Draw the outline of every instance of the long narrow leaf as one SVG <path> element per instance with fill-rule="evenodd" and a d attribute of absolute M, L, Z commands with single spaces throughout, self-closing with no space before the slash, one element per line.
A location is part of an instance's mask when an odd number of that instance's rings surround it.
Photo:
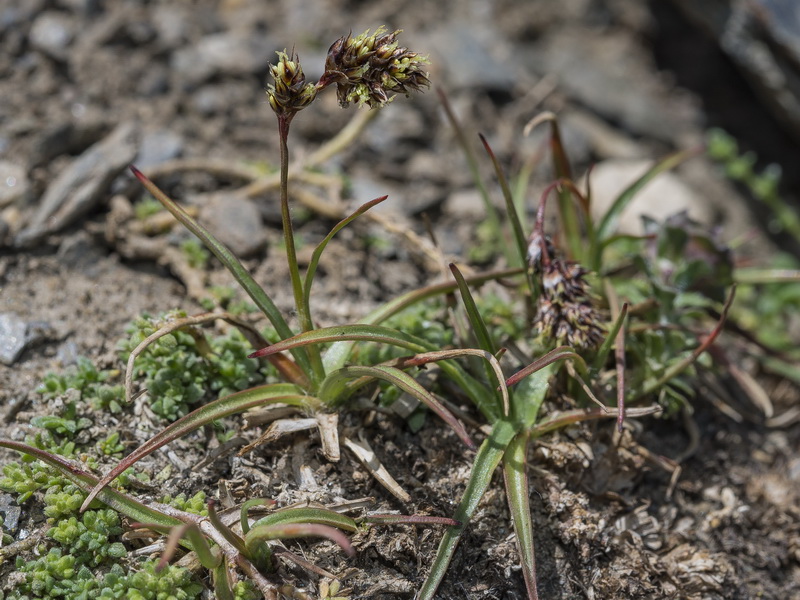
<path fill-rule="evenodd" d="M 291 539 L 305 537 L 324 537 L 338 544 L 349 556 L 353 556 L 355 552 L 349 540 L 340 530 L 330 526 L 310 523 L 293 523 L 291 524 L 278 524 L 253 527 L 247 535 L 246 540 L 250 554 L 255 554 L 258 545 L 268 540 L 281 539 Z"/>
<path fill-rule="evenodd" d="M 500 237 L 502 231 L 499 212 L 492 202 L 489 194 L 480 172 L 477 159 L 474 151 L 461 124 L 458 120 L 445 93 L 439 87 L 436 90 L 445 113 L 455 133 L 459 144 L 467 162 L 474 183 L 481 196 L 492 233 L 497 242 L 501 242 Z M 502 249 L 507 259 L 512 262 L 513 255 L 508 250 L 507 246 L 503 245 Z"/>
<path fill-rule="evenodd" d="M 577 423 L 592 420 L 611 418 L 618 418 L 619 412 L 616 408 L 586 408 L 554 413 L 549 415 L 530 429 L 532 435 L 538 437 L 555 430 Z M 631 418 L 660 414 L 664 411 L 661 406 L 655 405 L 650 407 L 636 408 L 626 408 L 625 413 L 626 417 Z"/>
<path fill-rule="evenodd" d="M 539 412 L 546 397 L 549 386 L 550 380 L 557 369 L 552 363 L 545 366 L 518 384 L 513 397 L 513 410 L 512 415 L 522 428 L 529 429 L 538 419 Z"/>
<path fill-rule="evenodd" d="M 428 391 L 412 377 L 403 371 L 394 367 L 382 365 L 375 366 L 356 366 L 344 367 L 336 372 L 329 375 L 323 383 L 320 389 L 320 397 L 325 398 L 326 389 L 337 389 L 341 381 L 362 377 L 370 377 L 388 382 L 416 398 L 426 405 L 451 427 L 461 440 L 471 449 L 477 448 L 461 422 Z"/>
<path fill-rule="evenodd" d="M 307 407 L 316 400 L 301 393 L 299 389 L 291 384 L 282 383 L 264 385 L 226 396 L 203 406 L 174 422 L 126 457 L 96 484 L 81 507 L 81 511 L 85 511 L 95 496 L 116 477 L 136 462 L 166 444 L 216 420 L 253 408 L 273 403 L 284 403 Z"/>
<path fill-rule="evenodd" d="M 800 283 L 800 269 L 787 269 L 748 267 L 740 267 L 733 270 L 733 280 L 739 284 L 750 284 L 754 285 L 761 284 L 770 284 L 787 282 Z"/>
<path fill-rule="evenodd" d="M 235 596 L 231 587 L 229 579 L 229 570 L 227 565 L 223 562 L 212 570 L 215 596 L 215 600 L 234 600 Z"/>
<path fill-rule="evenodd" d="M 625 343 L 625 325 L 623 320 L 623 324 L 616 334 L 617 339 L 615 349 L 615 363 L 617 378 L 617 403 L 618 415 L 617 424 L 618 432 L 622 434 L 625 415 L 625 374 L 626 366 Z"/>
<path fill-rule="evenodd" d="M 248 356 L 251 358 L 260 357 L 313 344 L 319 344 L 340 341 L 359 341 L 389 344 L 410 350 L 414 352 L 423 352 L 430 349 L 430 345 L 420 338 L 391 328 L 373 325 L 355 324 L 322 328 L 302 333 L 257 351 Z"/>
<path fill-rule="evenodd" d="M 492 149 L 483 135 L 479 134 L 482 143 L 493 164 L 497 178 L 501 188 L 504 197 L 506 208 L 506 214 L 511 226 L 518 253 L 518 261 L 515 261 L 511 264 L 522 265 L 526 264 L 527 254 L 527 236 L 524 234 L 508 182 L 501 166 Z"/>
<path fill-rule="evenodd" d="M 250 527 L 248 516 L 249 509 L 258 506 L 270 506 L 275 505 L 276 501 L 264 498 L 254 498 L 244 502 L 240 509 L 240 523 L 243 534 L 245 534 L 249 531 Z"/>
<path fill-rule="evenodd" d="M 181 521 L 160 512 L 145 505 L 125 494 L 110 488 L 97 491 L 96 498 L 134 521 L 150 523 L 169 528 L 182 525 Z M 55 468 L 80 489 L 87 493 L 99 482 L 98 478 L 62 457 L 22 443 L 8 440 L 0 440 L 0 446 L 29 455 Z"/>
<path fill-rule="evenodd" d="M 441 541 L 430 572 L 417 596 L 417 600 L 432 600 L 449 566 L 458 543 L 464 531 L 475 512 L 480 501 L 488 487 L 495 469 L 502 459 L 506 448 L 518 431 L 516 426 L 506 419 L 496 422 L 491 434 L 481 445 L 476 456 L 466 489 L 454 517 L 461 525 L 447 528 Z"/>
<path fill-rule="evenodd" d="M 452 526 L 460 526 L 459 522 L 449 518 L 424 515 L 375 514 L 372 514 L 362 518 L 361 522 L 372 525 L 413 524 L 443 525 Z"/>
<path fill-rule="evenodd" d="M 482 350 L 467 348 L 457 348 L 459 349 L 446 350 L 423 353 L 410 357 L 406 357 L 398 360 L 398 365 L 404 368 L 408 366 L 419 366 L 433 362 L 437 362 L 444 368 L 447 363 L 441 362 L 450 359 L 466 356 L 473 356 L 484 359 L 489 366 L 490 378 L 493 378 L 500 394 L 500 403 L 506 416 L 509 412 L 509 406 L 510 402 L 509 397 L 508 390 L 503 379 L 503 373 L 497 358 L 489 352 Z"/>
<path fill-rule="evenodd" d="M 209 520 L 215 529 L 234 547 L 241 553 L 246 553 L 246 549 L 244 541 L 240 536 L 233 532 L 231 528 L 222 521 L 215 507 L 215 502 L 212 498 L 207 504 L 208 516 Z"/>
<path fill-rule="evenodd" d="M 184 523 L 179 526 L 173 527 L 170 531 L 159 561 L 156 567 L 157 572 L 163 570 L 175 554 L 179 546 L 186 543 L 184 539 L 188 540 L 188 544 L 196 554 L 201 565 L 207 569 L 213 569 L 221 564 L 221 557 L 214 555 L 209 545 L 196 524 L 190 523 Z M 156 524 L 140 523 L 138 527 L 146 527 L 157 531 L 163 528 Z"/>
<path fill-rule="evenodd" d="M 135 167 L 131 165 L 130 169 L 152 196 L 160 202 L 176 219 L 190 231 L 221 261 L 258 307 L 270 321 L 281 338 L 291 337 L 293 333 L 277 307 L 267 293 L 257 283 L 235 255 L 223 244 L 193 218 L 179 205 L 170 198 L 142 173 Z M 307 374 L 311 372 L 311 366 L 307 355 L 303 352 L 298 352 L 295 356 L 295 360 Z"/>
<path fill-rule="evenodd" d="M 622 326 L 627 316 L 629 306 L 627 302 L 622 305 L 619 313 L 616 318 L 603 343 L 598 350 L 594 360 L 593 360 L 591 369 L 593 374 L 598 372 L 604 366 L 610 351 L 616 341 L 616 337 Z"/>
<path fill-rule="evenodd" d="M 467 315 L 480 348 L 494 355 L 498 350 L 491 338 L 485 323 L 479 311 L 465 279 L 456 265 L 452 263 L 449 266 L 458 286 L 461 297 L 464 304 Z"/>
<path fill-rule="evenodd" d="M 529 436 L 527 432 L 523 432 L 513 438 L 506 451 L 503 459 L 504 477 L 507 497 L 518 549 L 522 565 L 522 570 L 528 594 L 529 600 L 538 600 L 538 594 L 536 580 L 536 565 L 534 547 L 533 527 L 530 509 L 527 472 L 527 450 Z"/>
<path fill-rule="evenodd" d="M 557 192 L 559 213 L 562 227 L 571 258 L 582 262 L 580 220 L 574 204 L 570 190 L 563 186 L 559 186 Z M 551 112 L 544 112 L 531 121 L 525 128 L 526 134 L 540 123 L 549 121 L 550 127 L 550 148 L 555 178 L 562 181 L 566 180 L 571 181 L 572 177 L 571 169 L 568 157 L 564 149 L 560 133 L 560 129 L 556 115 Z"/>
<path fill-rule="evenodd" d="M 303 287 L 304 291 L 304 302 L 307 311 L 310 315 L 310 292 L 319 262 L 322 254 L 327 245 L 338 232 L 354 220 L 378 204 L 386 200 L 389 196 L 382 196 L 362 205 L 353 213 L 335 225 L 324 239 L 318 244 L 313 253 L 306 271 L 305 283 Z"/>
<path fill-rule="evenodd" d="M 359 531 L 355 520 L 345 515 L 325 508 L 309 507 L 290 507 L 278 510 L 260 519 L 252 525 L 253 529 L 260 526 L 272 526 L 285 524 L 304 523 L 325 525 L 353 533 Z"/>
<path fill-rule="evenodd" d="M 574 360 L 579 372 L 584 376 L 587 376 L 587 367 L 584 359 L 569 346 L 559 346 L 525 367 L 506 380 L 506 385 L 510 387 L 532 374 L 551 364 L 561 360 L 569 359 Z"/>

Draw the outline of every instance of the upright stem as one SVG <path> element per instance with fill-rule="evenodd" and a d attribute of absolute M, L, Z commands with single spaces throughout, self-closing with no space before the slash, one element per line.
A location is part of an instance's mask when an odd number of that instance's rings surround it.
<path fill-rule="evenodd" d="M 301 328 L 303 332 L 311 331 L 314 327 L 310 314 L 306 307 L 304 300 L 303 285 L 298 265 L 288 198 L 288 178 L 289 164 L 288 141 L 289 127 L 293 114 L 278 115 L 278 124 L 280 144 L 280 195 L 282 226 L 287 257 L 295 304 L 300 322 Z M 314 378 L 320 381 L 324 376 L 324 369 L 319 350 L 316 346 L 308 346 L 307 351 L 312 366 Z"/>

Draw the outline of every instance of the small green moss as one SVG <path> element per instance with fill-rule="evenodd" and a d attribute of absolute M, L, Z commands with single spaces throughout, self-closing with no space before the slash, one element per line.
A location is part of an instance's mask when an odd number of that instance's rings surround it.
<path fill-rule="evenodd" d="M 104 455 L 109 456 L 120 454 L 124 451 L 124 446 L 121 442 L 119 432 L 114 432 L 108 436 L 105 440 L 99 441 L 96 444 L 97 450 Z"/>
<path fill-rule="evenodd" d="M 203 516 L 208 516 L 207 505 L 207 500 L 205 492 L 199 491 L 190 498 L 186 498 L 185 494 L 182 493 L 175 497 L 168 495 L 163 497 L 161 502 L 172 506 L 180 510 L 191 513 Z"/>
<path fill-rule="evenodd" d="M 136 360 L 134 374 L 142 380 L 152 399 L 151 409 L 158 415 L 171 421 L 186 414 L 204 398 L 211 399 L 245 389 L 263 382 L 266 377 L 258 361 L 247 357 L 253 350 L 242 334 L 234 329 L 225 335 L 206 340 L 203 333 L 196 329 L 191 334 L 188 329 L 173 332 L 162 337 L 150 345 Z M 127 359 L 129 354 L 136 346 L 170 320 L 186 317 L 184 312 L 173 312 L 156 319 L 151 318 L 146 315 L 132 323 L 127 330 L 130 337 L 119 344 L 123 359 Z"/>

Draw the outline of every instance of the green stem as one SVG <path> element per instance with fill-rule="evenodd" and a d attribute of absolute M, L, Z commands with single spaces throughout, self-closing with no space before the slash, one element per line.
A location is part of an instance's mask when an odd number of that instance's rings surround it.
<path fill-rule="evenodd" d="M 301 328 L 303 332 L 311 331 L 314 327 L 309 311 L 304 300 L 303 285 L 298 264 L 288 197 L 288 182 L 289 162 L 288 141 L 289 127 L 293 115 L 278 115 L 278 124 L 280 144 L 280 198 L 282 225 L 285 246 L 295 304 L 297 310 Z M 306 349 L 312 367 L 314 379 L 321 381 L 324 377 L 324 370 L 319 349 L 313 346 Z"/>

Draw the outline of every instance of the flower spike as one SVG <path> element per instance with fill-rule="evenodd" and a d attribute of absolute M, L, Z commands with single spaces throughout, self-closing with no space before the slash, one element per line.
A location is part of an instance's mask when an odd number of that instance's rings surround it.
<path fill-rule="evenodd" d="M 288 116 L 293 115 L 307 106 L 315 99 L 318 89 L 314 83 L 306 83 L 304 74 L 298 58 L 294 51 L 290 54 L 285 52 L 277 52 L 279 59 L 276 65 L 270 65 L 270 70 L 274 83 L 268 86 L 267 94 L 270 106 L 278 116 Z"/>
<path fill-rule="evenodd" d="M 325 73 L 318 84 L 323 87 L 336 82 L 339 102 L 342 107 L 347 107 L 352 101 L 361 106 L 380 107 L 391 101 L 394 95 L 400 93 L 407 95 L 429 85 L 427 74 L 421 67 L 429 62 L 426 58 L 399 45 L 396 39 L 401 30 L 387 33 L 385 27 L 380 27 L 370 36 L 368 30 L 358 36 L 347 35 L 333 43 L 328 52 Z"/>

